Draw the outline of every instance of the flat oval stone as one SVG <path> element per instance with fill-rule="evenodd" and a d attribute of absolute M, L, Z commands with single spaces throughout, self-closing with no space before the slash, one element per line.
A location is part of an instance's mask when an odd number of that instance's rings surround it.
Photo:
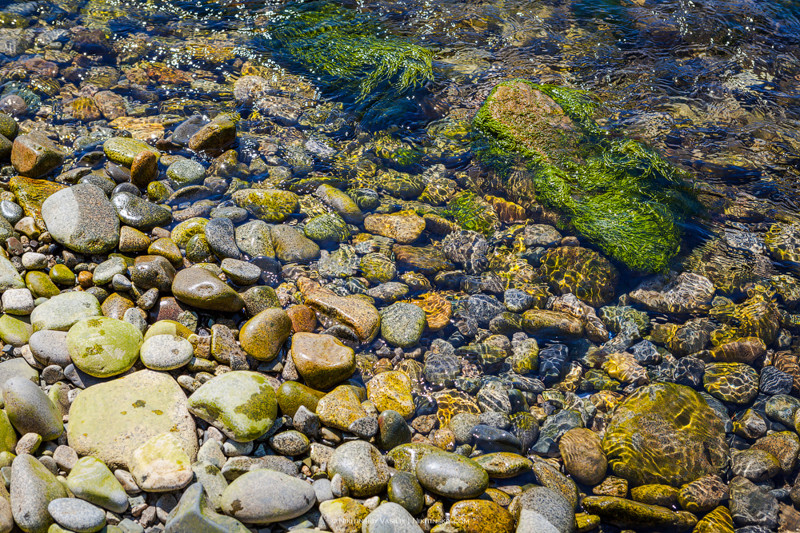
<path fill-rule="evenodd" d="M 286 312 L 280 308 L 269 308 L 262 311 L 245 323 L 241 328 L 239 336 L 241 347 L 252 357 L 261 361 L 270 361 L 275 358 L 291 332 L 292 323 Z"/>
<path fill-rule="evenodd" d="M 475 498 L 483 494 L 488 486 L 489 477 L 487 472 L 476 462 L 468 458 L 451 453 L 443 452 L 444 453 L 427 454 L 417 463 L 416 470 L 417 477 L 423 487 L 440 496 L 457 500 Z"/>
<path fill-rule="evenodd" d="M 48 511 L 55 521 L 61 526 L 77 533 L 93 533 L 103 528 L 106 522 L 104 511 L 88 502 L 77 498 L 59 498 L 50 502 L 48 506 Z"/>
<path fill-rule="evenodd" d="M 56 192 L 45 200 L 42 205 L 42 217 L 48 230 L 55 241 L 74 251 L 82 253 L 99 254 L 108 252 L 115 248 L 119 240 L 120 223 L 115 210 L 101 189 L 89 184 L 79 184 Z"/>
<path fill-rule="evenodd" d="M 311 509 L 316 501 L 316 495 L 310 483 L 273 470 L 261 469 L 246 473 L 235 479 L 222 493 L 221 506 L 223 512 L 243 522 L 253 524 L 268 524 L 296 518 Z"/>
<path fill-rule="evenodd" d="M 597 485 L 605 477 L 607 469 L 607 460 L 603 452 L 601 439 L 591 429 L 581 428 L 573 428 L 564 433 L 559 442 L 559 447 L 566 471 L 577 481 L 589 485 Z"/>
<path fill-rule="evenodd" d="M 53 297 L 39 305 L 34 309 L 31 315 L 31 321 L 34 331 L 45 330 L 52 330 L 67 331 L 77 322 L 83 319 L 101 316 L 102 312 L 100 303 L 95 296 L 86 292 L 73 291 L 63 293 Z"/>
<path fill-rule="evenodd" d="M 188 485 L 193 480 L 193 473 L 191 469 L 191 459 L 185 452 L 183 442 L 178 437 L 171 433 L 161 433 L 147 440 L 140 446 L 133 450 L 129 461 L 130 471 L 139 487 L 143 490 L 149 492 L 164 492 L 178 490 Z"/>
<path fill-rule="evenodd" d="M 327 389 L 340 383 L 352 375 L 356 367 L 356 362 L 353 349 L 346 346 L 336 338 L 330 335 L 299 332 L 292 337 L 291 356 L 296 369 L 310 387 L 317 389 Z"/>
<path fill-rule="evenodd" d="M 235 192 L 232 196 L 232 200 L 240 207 L 247 209 L 253 216 L 267 222 L 282 222 L 291 214 L 299 210 L 299 201 L 297 195 L 291 192 L 277 189 L 244 189 Z"/>
<path fill-rule="evenodd" d="M 114 376 L 123 373 L 132 367 L 139 355 L 139 349 L 142 343 L 142 334 L 134 325 L 124 321 L 106 317 L 97 317 L 82 320 L 73 325 L 67 335 L 67 347 L 71 358 L 76 367 L 90 376 L 102 378 Z"/>
<path fill-rule="evenodd" d="M 101 461 L 93 457 L 88 456 L 79 459 L 71 469 L 67 478 L 67 485 L 70 491 L 77 497 L 115 513 L 122 513 L 128 509 L 128 499 L 125 490 L 109 468 Z"/>
<path fill-rule="evenodd" d="M 135 157 L 141 152 L 146 150 L 151 151 L 155 150 L 151 146 L 144 142 L 136 139 L 123 137 L 112 137 L 103 143 L 103 150 L 107 158 L 114 162 L 125 166 L 130 167 Z"/>
<path fill-rule="evenodd" d="M 145 367 L 155 370 L 167 371 L 180 368 L 187 364 L 194 356 L 194 349 L 190 342 L 184 338 L 174 335 L 166 334 L 168 335 L 155 335 L 144 341 L 140 349 L 140 358 Z"/>
<path fill-rule="evenodd" d="M 379 450 L 367 442 L 356 440 L 340 445 L 333 453 L 328 462 L 327 474 L 331 478 L 337 474 L 342 477 L 349 490 L 350 494 L 356 497 L 367 497 L 379 494 L 384 490 L 390 478 L 389 469 Z"/>
<path fill-rule="evenodd" d="M 516 453 L 502 452 L 496 452 L 475 457 L 474 460 L 486 470 L 490 478 L 497 479 L 511 478 L 531 471 L 533 464 L 530 460 Z"/>
<path fill-rule="evenodd" d="M 14 458 L 11 468 L 10 497 L 11 508 L 15 523 L 24 531 L 33 532 L 45 532 L 54 520 L 48 512 L 48 506 L 51 501 L 68 496 L 65 488 L 49 470 L 39 461 L 31 455 L 23 454 Z"/>
<path fill-rule="evenodd" d="M 172 213 L 168 208 L 156 204 L 133 194 L 126 192 L 122 192 L 113 195 L 111 202 L 120 220 L 128 225 L 141 230 L 147 230 L 159 226 L 167 226 L 172 220 Z"/>
<path fill-rule="evenodd" d="M 229 437 L 238 442 L 249 442 L 260 437 L 270 429 L 277 415 L 277 402 L 274 391 L 268 379 L 260 373 L 247 371 L 231 371 L 209 380 L 189 397 L 189 409 L 192 413 L 216 427 Z"/>
<path fill-rule="evenodd" d="M 493 501 L 483 500 L 466 500 L 455 503 L 450 509 L 450 523 L 464 533 L 482 533 L 486 532 L 499 533 L 513 533 L 515 529 L 515 519 L 508 511 Z"/>
<path fill-rule="evenodd" d="M 398 504 L 391 502 L 385 502 L 380 505 L 365 518 L 362 524 L 362 532 L 365 533 L 422 533 L 422 529 L 414 518 L 408 511 Z"/>
<path fill-rule="evenodd" d="M 3 399 L 8 417 L 12 424 L 21 434 L 34 433 L 41 435 L 42 439 L 46 441 L 58 438 L 63 432 L 62 416 L 60 411 L 40 387 L 24 376 L 15 376 L 5 381 L 3 385 Z"/>
<path fill-rule="evenodd" d="M 205 268 L 194 267 L 182 270 L 177 273 L 172 284 L 172 291 L 176 298 L 182 302 L 200 309 L 234 313 L 240 311 L 244 306 L 243 300 L 237 292 Z"/>
<path fill-rule="evenodd" d="M 381 316 L 381 335 L 386 341 L 395 346 L 405 347 L 409 347 L 414 345 L 418 342 L 424 331 L 426 323 L 426 316 L 424 311 L 417 305 L 401 302 L 396 302 L 382 311 Z"/>

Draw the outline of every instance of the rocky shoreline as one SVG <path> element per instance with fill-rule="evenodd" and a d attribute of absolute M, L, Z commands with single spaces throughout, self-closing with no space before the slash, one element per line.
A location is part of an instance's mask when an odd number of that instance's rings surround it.
<path fill-rule="evenodd" d="M 153 45 L 142 33 L 116 38 L 99 28 L 61 28 L 11 12 L 0 12 L 0 78 L 0 189 L 0 390 L 0 531 L 152 533 L 283 531 L 482 533 L 669 531 L 757 533 L 800 529 L 798 462 L 800 451 L 800 313 L 800 224 L 794 212 L 766 210 L 764 204 L 699 182 L 635 140 L 600 128 L 602 104 L 589 94 L 558 85 L 506 78 L 466 103 L 456 96 L 416 143 L 391 128 L 368 132 L 352 125 L 354 111 L 320 95 L 314 79 L 248 60 L 231 40 L 201 45 L 187 36 L 178 53 L 201 67 L 183 70 L 170 61 L 142 61 Z M 348 66 L 351 78 L 374 63 L 391 65 L 359 83 L 358 105 L 383 106 L 388 82 L 400 76 L 409 95 L 432 76 L 429 52 L 395 37 L 379 44 L 361 27 L 348 46 L 376 48 Z M 282 43 L 298 63 L 328 72 L 319 55 L 332 49 L 301 21 L 281 28 L 292 39 L 308 39 L 302 52 Z M 693 216 L 728 224 L 726 233 L 688 250 L 680 231 Z M 338 6 L 323 13 L 338 39 L 362 19 Z"/>

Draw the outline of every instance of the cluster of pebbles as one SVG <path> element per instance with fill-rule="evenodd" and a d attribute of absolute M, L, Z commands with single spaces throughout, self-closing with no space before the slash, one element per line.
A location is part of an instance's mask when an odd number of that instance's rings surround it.
<path fill-rule="evenodd" d="M 185 41 L 170 51 L 201 66 L 185 71 L 164 62 L 139 61 L 159 44 L 139 34 L 113 40 L 103 30 L 28 24 L 24 15 L 0 12 L 0 77 L 8 81 L 0 98 L 0 244 L 0 337 L 3 347 L 0 369 L 0 532 L 259 532 L 284 531 L 482 533 L 674 531 L 759 533 L 800 529 L 798 465 L 800 419 L 799 282 L 790 268 L 800 262 L 800 224 L 791 212 L 767 220 L 756 208 L 726 203 L 722 209 L 739 227 L 689 256 L 680 268 L 642 279 L 622 269 L 566 229 L 557 230 L 552 212 L 480 192 L 481 165 L 471 164 L 466 133 L 475 105 L 430 128 L 421 155 L 390 131 L 353 135 L 342 107 L 319 99 L 310 80 L 244 61 L 230 42 Z M 180 94 L 215 95 L 203 114 L 188 113 L 199 103 L 186 96 L 171 97 L 165 86 Z M 729 249 L 746 250 L 757 259 L 743 268 L 724 255 Z M 709 207 L 725 203 L 706 190 Z"/>

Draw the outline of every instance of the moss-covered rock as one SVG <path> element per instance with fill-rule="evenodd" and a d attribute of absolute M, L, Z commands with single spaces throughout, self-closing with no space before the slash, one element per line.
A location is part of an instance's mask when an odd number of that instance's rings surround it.
<path fill-rule="evenodd" d="M 560 247 L 549 250 L 541 260 L 540 273 L 552 290 L 559 294 L 573 293 L 576 297 L 592 306 L 600 306 L 608 302 L 613 298 L 618 277 L 618 272 L 612 264 L 598 253 L 583 247 Z"/>
<path fill-rule="evenodd" d="M 567 216 L 576 230 L 605 253 L 636 271 L 652 272 L 663 270 L 678 250 L 680 242 L 678 225 L 681 211 L 691 204 L 683 191 L 683 173 L 655 153 L 635 141 L 607 137 L 592 119 L 598 106 L 585 92 L 549 85 L 538 85 L 518 79 L 498 84 L 473 119 L 473 125 L 478 134 L 475 144 L 476 155 L 496 171 L 495 188 L 504 190 L 514 200 L 526 205 L 536 201 Z"/>
<path fill-rule="evenodd" d="M 603 447 L 614 473 L 636 485 L 657 483 L 678 486 L 692 481 L 706 474 L 717 473 L 728 463 L 728 447 L 722 422 L 701 396 L 688 387 L 667 383 L 659 383 L 639 389 L 615 409 L 605 435 Z"/>
<path fill-rule="evenodd" d="M 450 201 L 444 211 L 445 216 L 449 217 L 456 221 L 463 229 L 475 231 L 487 235 L 491 234 L 499 225 L 499 221 L 493 206 L 480 196 L 472 192 L 467 191 L 458 194 Z"/>

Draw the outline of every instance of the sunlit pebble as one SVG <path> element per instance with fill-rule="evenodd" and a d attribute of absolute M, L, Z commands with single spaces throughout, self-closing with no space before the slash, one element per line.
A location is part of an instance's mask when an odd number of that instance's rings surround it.
<path fill-rule="evenodd" d="M 27 111 L 27 103 L 18 95 L 6 95 L 0 99 L 0 110 L 13 116 L 23 116 Z"/>

